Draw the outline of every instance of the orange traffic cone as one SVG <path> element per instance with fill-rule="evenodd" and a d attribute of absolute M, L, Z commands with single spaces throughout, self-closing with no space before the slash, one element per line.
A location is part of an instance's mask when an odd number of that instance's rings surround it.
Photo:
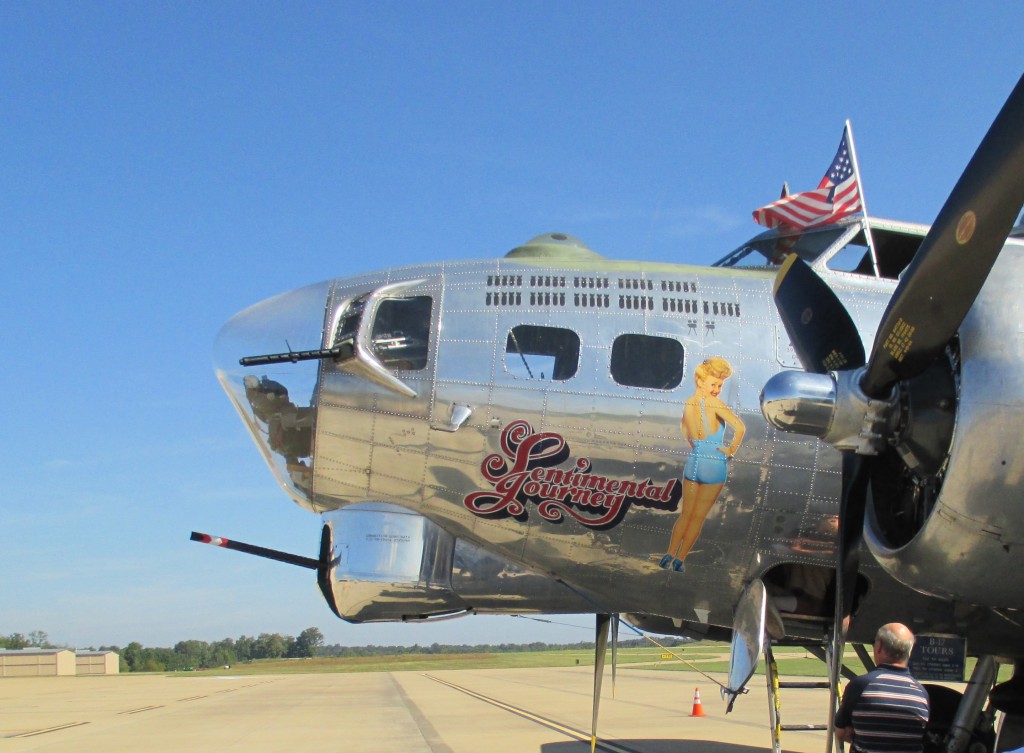
<path fill-rule="evenodd" d="M 702 705 L 699 690 L 699 688 L 695 688 L 695 692 L 691 717 L 704 717 L 705 715 Z"/>

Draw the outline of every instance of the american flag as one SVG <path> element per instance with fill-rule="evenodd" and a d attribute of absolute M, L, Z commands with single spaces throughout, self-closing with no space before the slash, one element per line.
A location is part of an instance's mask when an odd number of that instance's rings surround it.
<path fill-rule="evenodd" d="M 787 226 L 801 229 L 829 224 L 862 210 L 862 201 L 851 158 L 850 132 L 846 127 L 839 148 L 832 163 L 816 189 L 787 196 L 754 211 L 753 216 L 756 222 L 769 228 Z"/>

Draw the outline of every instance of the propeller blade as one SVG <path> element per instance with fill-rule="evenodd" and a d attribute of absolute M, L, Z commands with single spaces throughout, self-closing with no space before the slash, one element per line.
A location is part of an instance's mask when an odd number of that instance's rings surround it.
<path fill-rule="evenodd" d="M 841 302 L 829 286 L 796 254 L 791 254 L 782 265 L 777 275 L 773 293 L 777 310 L 800 361 L 806 371 L 817 373 L 827 373 L 834 370 L 857 368 L 865 363 L 863 343 L 852 319 Z"/>
<path fill-rule="evenodd" d="M 1018 82 L 954 188 L 897 287 L 880 325 L 861 387 L 871 397 L 884 398 L 896 382 L 919 374 L 942 352 L 959 327 L 981 289 L 1024 202 L 1024 76 Z"/>
<path fill-rule="evenodd" d="M 841 625 L 846 622 L 852 613 L 859 563 L 859 549 L 862 540 L 869 485 L 872 457 L 860 455 L 852 451 L 844 451 L 842 455 L 842 488 L 839 515 L 839 529 L 836 568 L 837 572 L 836 591 L 836 622 Z"/>
<path fill-rule="evenodd" d="M 611 614 L 597 613 L 596 618 L 596 632 L 594 678 L 593 702 L 592 711 L 592 733 L 590 747 L 591 753 L 595 753 L 597 742 L 597 724 L 602 682 L 604 670 L 606 651 L 608 643 L 610 622 L 612 618 Z"/>
<path fill-rule="evenodd" d="M 852 614 L 859 566 L 859 549 L 863 533 L 872 458 L 846 450 L 842 455 L 842 490 L 840 500 L 838 542 L 836 560 L 835 607 L 829 652 L 830 710 L 828 736 L 831 742 L 834 733 L 833 720 L 839 701 L 839 683 L 843 665 L 842 661 L 849 621 Z"/>

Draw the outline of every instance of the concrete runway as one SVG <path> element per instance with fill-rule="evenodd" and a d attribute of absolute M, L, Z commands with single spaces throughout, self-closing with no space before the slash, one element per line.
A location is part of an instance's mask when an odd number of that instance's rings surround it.
<path fill-rule="evenodd" d="M 348 751 L 422 753 L 524 753 L 583 753 L 589 750 L 593 667 L 562 668 L 215 677 L 201 674 L 0 679 L 0 752 L 136 753 L 237 751 L 241 753 Z M 599 750 L 615 753 L 742 753 L 770 749 L 766 689 L 760 675 L 751 682 L 751 692 L 737 701 L 735 710 L 726 717 L 716 686 L 698 674 L 619 668 L 615 700 L 611 696 L 610 672 L 605 675 L 599 727 Z M 783 690 L 782 709 L 786 723 L 823 723 L 828 703 L 827 690 Z M 825 749 L 825 732 L 786 732 L 782 740 L 784 750 L 817 753 Z M 692 718 L 694 688 L 700 687 L 705 717 Z"/>

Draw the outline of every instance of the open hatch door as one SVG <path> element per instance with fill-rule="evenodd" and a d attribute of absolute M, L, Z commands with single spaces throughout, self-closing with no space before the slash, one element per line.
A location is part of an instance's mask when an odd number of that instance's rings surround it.
<path fill-rule="evenodd" d="M 741 694 L 746 692 L 746 685 L 753 675 L 764 648 L 767 599 L 766 587 L 761 579 L 755 579 L 747 586 L 736 605 L 732 636 L 729 673 L 727 686 L 722 689 L 723 698 L 728 700 L 727 713 L 731 711 L 736 698 Z"/>

